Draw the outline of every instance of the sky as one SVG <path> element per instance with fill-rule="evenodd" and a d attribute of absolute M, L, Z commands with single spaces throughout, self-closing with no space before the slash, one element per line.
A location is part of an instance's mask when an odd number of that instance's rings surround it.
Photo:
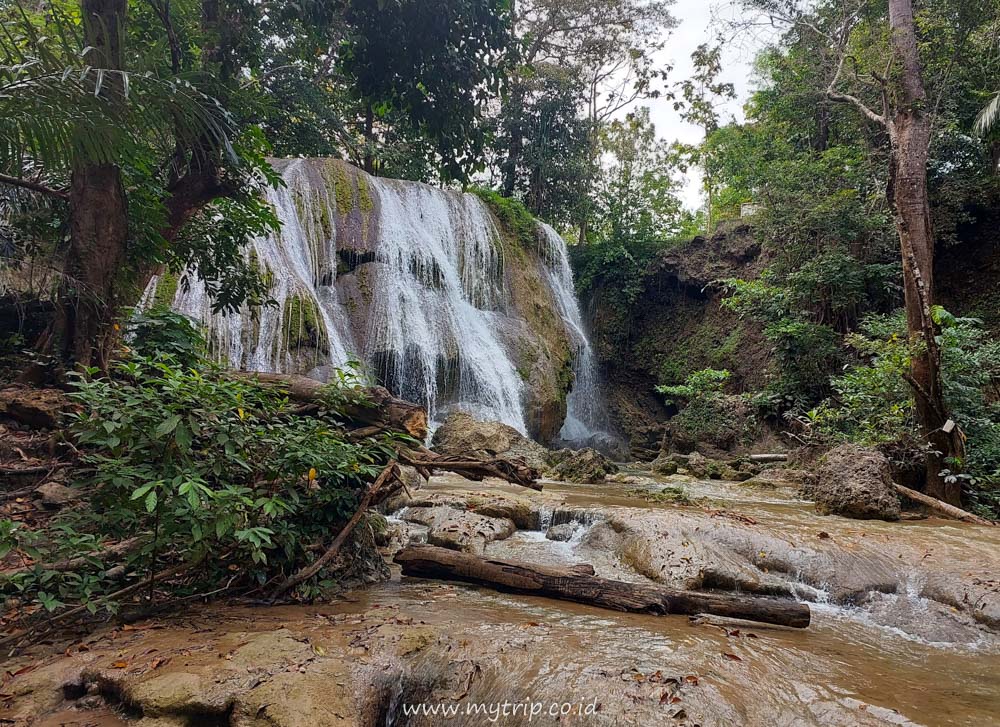
<path fill-rule="evenodd" d="M 671 14 L 680 22 L 671 34 L 663 51 L 656 55 L 656 60 L 665 65 L 674 66 L 668 84 L 690 77 L 693 70 L 690 56 L 700 43 L 714 43 L 717 29 L 725 24 L 725 20 L 735 18 L 740 10 L 736 4 L 722 0 L 676 0 Z M 742 35 L 724 45 L 722 81 L 734 83 L 737 98 L 721 107 L 721 120 L 725 123 L 733 118 L 743 120 L 743 106 L 752 91 L 752 69 L 754 57 L 765 41 L 760 38 Z M 670 101 L 662 99 L 649 99 L 636 104 L 648 106 L 659 136 L 669 142 L 677 140 L 687 143 L 698 143 L 703 137 L 702 130 L 681 120 Z M 685 181 L 680 196 L 685 205 L 691 208 L 698 208 L 704 204 L 700 176 L 695 170 Z"/>

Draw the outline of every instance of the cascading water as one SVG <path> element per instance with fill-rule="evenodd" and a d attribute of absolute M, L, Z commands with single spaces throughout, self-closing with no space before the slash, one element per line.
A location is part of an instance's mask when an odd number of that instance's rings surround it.
<path fill-rule="evenodd" d="M 433 416 L 443 409 L 439 393 L 449 389 L 457 406 L 477 416 L 495 419 L 526 432 L 521 401 L 523 382 L 498 336 L 498 316 L 505 304 L 499 248 L 499 233 L 485 205 L 475 196 L 450 194 L 422 185 L 373 178 L 369 183 L 379 202 L 379 242 L 374 255 L 380 265 L 376 272 L 367 340 L 368 358 L 381 358 L 382 375 L 401 395 L 425 402 Z"/>
<path fill-rule="evenodd" d="M 349 330 L 338 323 L 346 319 L 333 287 L 336 268 L 336 225 L 322 222 L 333 220 L 333 204 L 326 187 L 316 184 L 304 159 L 289 163 L 283 174 L 286 186 L 280 189 L 269 189 L 266 196 L 282 226 L 277 233 L 252 239 L 250 250 L 255 262 L 267 272 L 272 282 L 269 293 L 275 304 L 261 307 L 253 315 L 245 308 L 238 316 L 212 312 L 212 301 L 204 284 L 194 275 L 186 275 L 188 285 L 179 287 L 171 304 L 174 309 L 206 325 L 211 348 L 221 360 L 234 367 L 253 371 L 272 372 L 288 370 L 298 363 L 293 360 L 288 342 L 308 320 L 305 310 L 314 311 L 322 342 L 313 364 L 328 363 L 339 366 L 346 364 L 354 347 Z"/>
<path fill-rule="evenodd" d="M 205 284 L 189 273 L 172 298 L 172 308 L 205 324 L 212 350 L 227 365 L 248 370 L 282 372 L 324 371 L 357 359 L 398 395 L 426 404 L 433 422 L 452 409 L 464 410 L 481 419 L 502 421 L 527 434 L 524 405 L 528 397 L 520 354 L 511 343 L 513 318 L 505 274 L 504 246 L 494 216 L 478 197 L 414 183 L 373 178 L 334 161 L 300 159 L 277 163 L 287 184 L 266 194 L 281 224 L 279 232 L 252 240 L 251 257 L 271 281 L 270 295 L 275 304 L 228 315 L 215 313 Z M 609 430 L 598 381 L 596 361 L 576 301 L 565 243 L 552 228 L 542 225 L 539 236 L 540 265 L 553 297 L 547 304 L 560 316 L 575 354 L 575 384 L 568 398 L 568 414 L 560 437 L 580 443 Z M 154 299 L 156 280 L 144 296 L 146 306 Z"/>
<path fill-rule="evenodd" d="M 449 193 L 423 185 L 371 179 L 367 181 L 379 204 L 373 226 L 378 230 L 372 303 L 366 330 L 352 336 L 350 319 L 335 289 L 337 257 L 334 192 L 318 179 L 306 160 L 294 160 L 282 171 L 286 186 L 266 194 L 281 224 L 280 232 L 252 240 L 251 254 L 272 280 L 270 295 L 276 304 L 234 315 L 214 314 L 206 286 L 192 274 L 176 292 L 171 307 L 205 324 L 212 350 L 230 366 L 259 371 L 283 371 L 327 364 L 341 366 L 352 358 L 364 359 L 400 394 L 426 403 L 433 417 L 452 405 L 482 417 L 501 421 L 526 432 L 521 402 L 523 383 L 496 333 L 505 304 L 498 231 L 485 205 L 473 195 Z M 315 362 L 294 360 L 289 342 L 310 317 L 303 311 L 314 311 L 318 338 Z M 154 281 L 143 300 L 148 304 L 158 281 Z M 365 341 L 362 351 L 355 338 Z"/>
<path fill-rule="evenodd" d="M 559 436 L 564 441 L 582 443 L 600 437 L 615 438 L 610 433 L 612 429 L 601 387 L 597 360 L 584 324 L 575 290 L 566 244 L 560 235 L 548 225 L 540 223 L 542 252 L 546 267 L 546 274 L 561 316 L 575 349 L 574 368 L 575 381 L 567 400 L 567 415 Z"/>

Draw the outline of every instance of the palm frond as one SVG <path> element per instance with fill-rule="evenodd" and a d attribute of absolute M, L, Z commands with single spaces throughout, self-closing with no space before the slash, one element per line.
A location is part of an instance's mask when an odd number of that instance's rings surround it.
<path fill-rule="evenodd" d="M 230 116 L 216 100 L 199 91 L 189 80 L 182 77 L 159 78 L 149 71 L 136 73 L 93 66 L 94 49 L 84 47 L 74 24 L 56 12 L 48 15 L 41 30 L 22 12 L 15 22 L 4 23 L 0 36 L 0 171 L 16 172 L 32 162 L 54 173 L 71 168 L 78 161 L 124 164 L 152 145 L 171 150 L 177 144 L 209 143 L 232 161 L 238 161 L 229 139 L 234 127 Z"/>
<path fill-rule="evenodd" d="M 1000 92 L 994 96 L 990 102 L 978 115 L 974 125 L 974 131 L 977 135 L 984 136 L 990 131 L 1000 118 Z"/>

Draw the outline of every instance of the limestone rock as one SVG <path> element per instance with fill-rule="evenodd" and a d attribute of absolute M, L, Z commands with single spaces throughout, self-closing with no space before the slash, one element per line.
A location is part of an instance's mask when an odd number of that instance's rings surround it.
<path fill-rule="evenodd" d="M 551 466 L 550 475 L 553 479 L 581 483 L 599 483 L 605 481 L 606 476 L 618 472 L 618 467 L 606 457 L 595 450 L 589 448 L 580 450 L 563 449 L 551 454 L 549 460 Z"/>
<path fill-rule="evenodd" d="M 545 533 L 546 539 L 558 542 L 565 542 L 571 539 L 579 527 L 579 523 L 570 522 L 557 525 L 550 526 Z"/>
<path fill-rule="evenodd" d="M 433 437 L 432 448 L 438 453 L 448 455 L 472 455 L 482 457 L 498 457 L 502 459 L 520 459 L 530 466 L 540 470 L 544 469 L 548 452 L 545 448 L 529 439 L 512 427 L 500 422 L 480 422 L 465 412 L 457 412 L 448 416 L 444 423 L 438 428 Z"/>
<path fill-rule="evenodd" d="M 836 514 L 859 519 L 873 519 L 898 520 L 900 515 L 899 500 L 892 486 L 891 467 L 885 456 L 878 452 L 851 444 L 844 444 L 829 452 L 823 459 L 818 478 L 812 483 L 807 483 L 803 490 L 806 495 L 816 501 L 817 509 L 824 514 Z"/>
<path fill-rule="evenodd" d="M 80 495 L 79 491 L 56 482 L 46 482 L 38 487 L 35 491 L 39 497 L 41 504 L 47 508 L 56 509 L 64 506 L 79 499 Z"/>
<path fill-rule="evenodd" d="M 432 545 L 468 552 L 482 553 L 487 543 L 508 538 L 516 532 L 516 525 L 510 519 L 488 517 L 469 511 L 462 511 L 446 506 L 410 507 L 402 514 L 402 519 L 429 527 L 427 542 Z"/>
<path fill-rule="evenodd" d="M 656 474 L 668 476 L 677 474 L 679 467 L 677 461 L 670 455 L 661 454 L 650 466 L 651 470 Z"/>

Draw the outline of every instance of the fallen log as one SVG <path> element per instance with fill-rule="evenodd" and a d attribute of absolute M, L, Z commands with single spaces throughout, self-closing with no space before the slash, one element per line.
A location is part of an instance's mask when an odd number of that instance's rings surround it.
<path fill-rule="evenodd" d="M 799 628 L 806 628 L 810 622 L 810 610 L 807 605 L 789 601 L 745 595 L 713 594 L 673 590 L 658 586 L 615 581 L 588 574 L 581 568 L 560 569 L 508 561 L 493 560 L 429 545 L 410 545 L 394 557 L 405 575 L 460 580 L 503 590 L 573 601 L 613 610 L 661 615 L 684 615 L 707 614 Z"/>
<path fill-rule="evenodd" d="M 361 404 L 348 403 L 343 409 L 343 414 L 354 424 L 367 427 L 376 427 L 382 430 L 405 433 L 423 442 L 428 434 L 427 413 L 422 406 L 395 397 L 384 387 L 364 387 L 359 391 Z M 304 404 L 322 404 L 327 385 L 319 381 L 298 375 L 257 372 L 232 372 L 234 376 L 255 380 L 261 385 L 281 389 L 286 392 L 291 400 Z"/>
<path fill-rule="evenodd" d="M 909 499 L 924 505 L 937 513 L 949 518 L 973 524 L 988 526 L 996 526 L 996 523 L 927 495 L 911 489 L 897 483 L 892 483 L 894 488 L 901 494 Z"/>
<path fill-rule="evenodd" d="M 771 463 L 788 462 L 788 454 L 779 454 L 752 454 L 747 457 L 751 462 L 760 463 Z"/>
<path fill-rule="evenodd" d="M 399 448 L 397 454 L 400 463 L 413 467 L 427 480 L 435 470 L 439 470 L 452 472 L 472 481 L 481 481 L 487 477 L 493 477 L 540 492 L 544 487 L 538 482 L 539 472 L 520 460 L 490 459 L 481 459 L 470 456 L 451 456 L 438 454 L 427 449 L 411 450 Z"/>

